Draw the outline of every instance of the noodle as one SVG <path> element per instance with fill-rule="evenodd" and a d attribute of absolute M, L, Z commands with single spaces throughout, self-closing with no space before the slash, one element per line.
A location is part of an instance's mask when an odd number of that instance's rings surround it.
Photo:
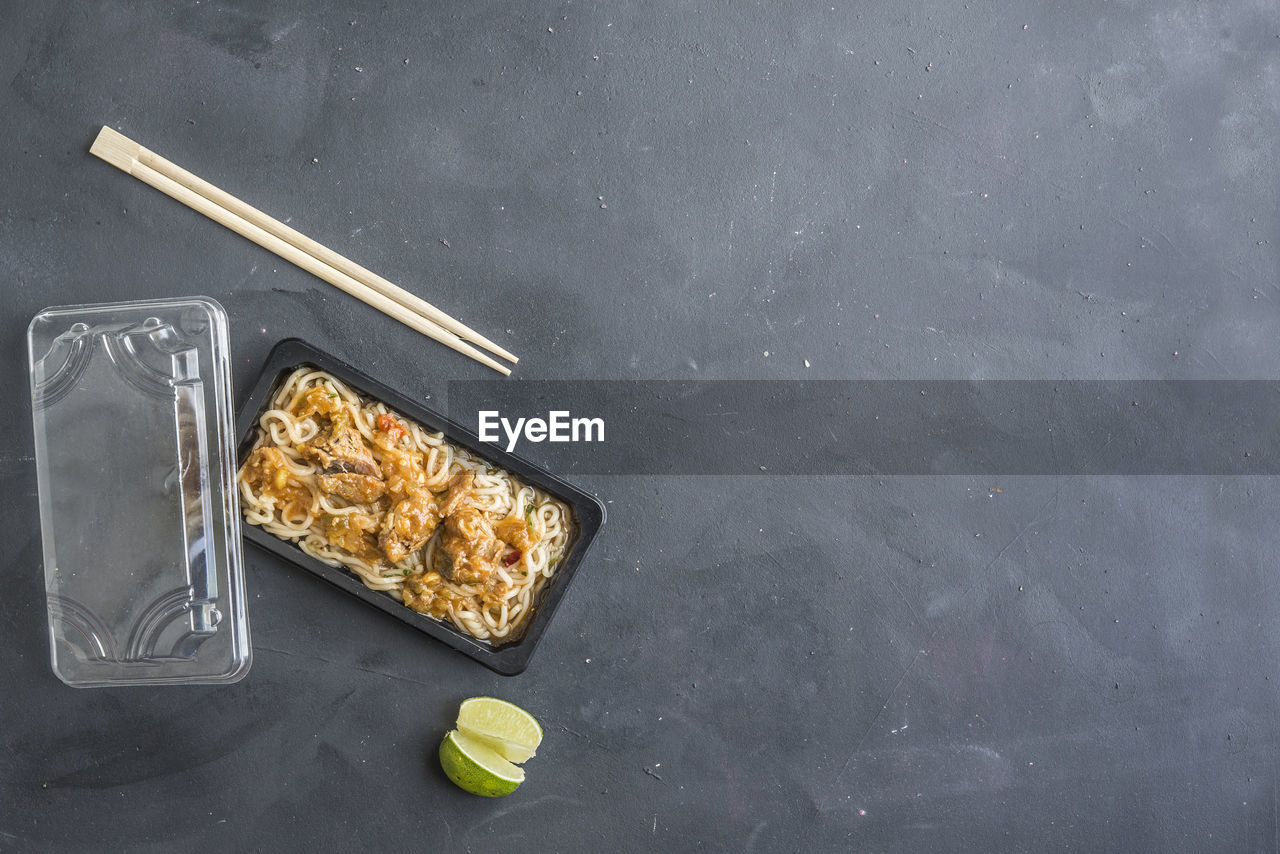
<path fill-rule="evenodd" d="M 245 521 L 299 546 L 303 552 L 330 566 L 343 567 L 357 575 L 367 587 L 384 592 L 439 620 L 447 620 L 467 635 L 496 644 L 516 639 L 529 619 L 538 595 L 565 554 L 574 529 L 567 506 L 545 493 L 391 411 L 383 403 L 363 398 L 329 373 L 302 366 L 286 378 L 259 419 L 257 439 L 237 478 Z M 509 552 L 478 578 L 455 578 L 435 570 L 451 566 L 449 546 L 442 546 L 442 520 L 423 545 L 394 562 L 373 541 L 379 527 L 386 533 L 396 500 L 388 494 L 365 503 L 323 491 L 320 477 L 330 471 L 321 467 L 309 446 L 333 423 L 350 426 L 384 474 L 391 471 L 382 425 L 393 424 L 412 466 L 413 478 L 438 501 L 461 477 L 469 482 L 463 501 L 491 528 L 500 522 L 520 528 L 524 548 L 501 544 Z"/>

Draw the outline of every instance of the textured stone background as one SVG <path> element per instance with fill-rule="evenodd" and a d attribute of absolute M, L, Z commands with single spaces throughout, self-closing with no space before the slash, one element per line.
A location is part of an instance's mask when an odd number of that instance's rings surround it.
<path fill-rule="evenodd" d="M 0 105 L 8 128 L 0 161 L 0 276 L 5 296 L 0 394 L 12 401 L 0 451 L 6 590 L 0 602 L 0 850 L 174 850 L 178 848 L 533 850 L 1274 850 L 1277 838 L 1277 486 L 1271 478 L 847 478 L 577 477 L 608 502 L 610 520 L 526 674 L 504 680 L 262 552 L 246 553 L 255 664 L 232 688 L 69 690 L 48 669 L 23 330 L 44 305 L 206 293 L 229 309 L 240 392 L 275 340 L 297 334 L 435 406 L 451 380 L 487 378 L 483 369 L 378 314 L 86 154 L 105 122 L 458 315 L 522 355 L 519 376 L 536 379 L 1274 378 L 1279 366 L 1276 141 L 1280 136 L 1280 29 L 1272 1 L 898 4 L 456 3 L 45 2 L 0 2 Z M 518 795 L 491 803 L 454 790 L 430 756 L 462 697 L 491 692 L 519 702 L 540 717 L 548 735 Z"/>

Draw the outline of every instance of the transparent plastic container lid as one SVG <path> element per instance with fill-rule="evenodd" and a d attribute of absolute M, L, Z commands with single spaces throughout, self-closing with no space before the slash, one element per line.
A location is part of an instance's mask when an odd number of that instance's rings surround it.
<path fill-rule="evenodd" d="M 27 332 L 52 668 L 61 680 L 73 686 L 234 682 L 247 672 L 251 658 L 242 569 L 232 421 L 229 347 L 226 312 L 211 298 L 190 298 L 48 308 L 35 316 Z"/>

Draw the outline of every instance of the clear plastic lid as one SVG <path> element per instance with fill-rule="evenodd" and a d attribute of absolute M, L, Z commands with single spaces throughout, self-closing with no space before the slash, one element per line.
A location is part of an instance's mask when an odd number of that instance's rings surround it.
<path fill-rule="evenodd" d="M 73 686 L 234 682 L 247 672 L 251 658 L 242 569 L 232 416 L 229 348 L 226 312 L 211 298 L 191 298 L 49 308 L 35 316 L 27 332 L 52 668 L 61 680 Z"/>

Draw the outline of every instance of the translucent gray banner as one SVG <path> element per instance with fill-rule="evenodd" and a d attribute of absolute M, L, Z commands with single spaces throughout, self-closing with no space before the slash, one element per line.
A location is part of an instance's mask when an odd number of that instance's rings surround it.
<path fill-rule="evenodd" d="M 589 474 L 806 475 L 1261 475 L 1280 474 L 1280 382 L 1207 380 L 1065 381 L 537 381 L 452 381 L 448 393 L 449 417 L 485 439 L 556 472 Z"/>

